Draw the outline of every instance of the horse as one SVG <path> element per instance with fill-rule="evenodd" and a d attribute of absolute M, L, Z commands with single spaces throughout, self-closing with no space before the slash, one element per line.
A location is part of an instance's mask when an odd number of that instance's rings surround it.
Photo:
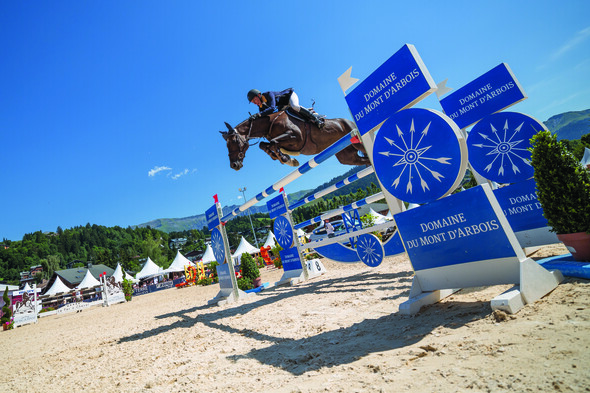
<path fill-rule="evenodd" d="M 320 129 L 315 125 L 307 122 L 291 111 L 282 110 L 268 116 L 263 116 L 255 119 L 249 118 L 243 121 L 234 128 L 225 122 L 228 132 L 220 131 L 227 144 L 230 167 L 237 171 L 243 167 L 243 161 L 247 150 L 250 146 L 250 139 L 259 138 L 265 138 L 269 142 L 260 142 L 258 146 L 274 160 L 279 160 L 280 163 L 295 167 L 299 165 L 298 161 L 290 156 L 299 154 L 308 155 L 316 155 L 349 133 L 356 128 L 353 122 L 344 118 L 326 119 L 324 126 Z M 371 165 L 362 143 L 353 143 L 335 155 L 340 163 L 347 165 Z M 359 152 L 363 153 L 362 157 Z"/>
<path fill-rule="evenodd" d="M 22 293 L 22 297 L 21 301 L 19 301 L 15 302 L 14 309 L 15 307 L 15 313 L 20 311 L 19 310 L 22 308 L 26 309 L 24 310 L 30 309 L 34 309 L 33 298 L 26 292 Z M 35 296 L 34 294 L 31 296 Z"/>

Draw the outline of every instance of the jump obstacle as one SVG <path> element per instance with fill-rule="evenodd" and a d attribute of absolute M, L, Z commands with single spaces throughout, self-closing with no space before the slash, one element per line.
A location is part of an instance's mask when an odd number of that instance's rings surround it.
<path fill-rule="evenodd" d="M 358 80 L 350 76 L 351 69 L 338 78 L 357 128 L 325 150 L 227 215 L 222 217 L 219 201 L 207 213 L 209 227 L 217 231 L 212 236 L 222 263 L 230 251 L 223 223 L 273 194 L 351 144 L 351 137 L 360 137 L 373 165 L 334 185 L 290 205 L 284 193 L 267 203 L 271 218 L 275 218 L 274 232 L 278 242 L 284 249 L 281 253 L 285 273 L 277 285 L 310 279 L 307 264 L 302 263 L 301 248 L 312 248 L 322 255 L 340 262 L 363 262 L 370 266 L 378 266 L 385 256 L 406 252 L 415 271 L 409 300 L 400 305 L 400 313 L 415 314 L 422 305 L 434 303 L 459 288 L 512 283 L 516 287 L 492 300 L 492 307 L 514 313 L 526 303 L 534 302 L 556 287 L 562 278 L 558 272 L 549 272 L 524 255 L 520 240 L 534 238 L 529 244 L 548 244 L 552 238 L 538 235 L 547 231 L 546 223 L 538 219 L 540 208 L 536 208 L 533 226 L 524 206 L 514 206 L 513 201 L 529 201 L 534 196 L 534 186 L 522 183 L 531 177 L 525 153 L 531 129 L 542 129 L 544 125 L 527 116 L 500 111 L 527 97 L 507 65 L 503 63 L 440 101 L 445 113 L 427 109 L 412 109 L 414 104 L 436 91 L 441 94 L 413 45 L 405 45 L 346 96 L 346 92 Z M 392 222 L 362 229 L 357 228 L 341 236 L 301 245 L 295 230 L 337 215 L 347 215 L 364 205 L 385 197 L 394 218 Z M 291 215 L 293 210 L 372 173 L 376 174 L 383 191 L 293 226 Z M 468 164 L 473 172 L 497 183 L 514 183 L 507 193 L 495 193 L 487 183 L 450 196 L 464 177 Z M 232 273 L 227 279 L 228 286 L 217 298 L 227 298 L 233 284 L 233 300 L 240 298 Z M 396 231 L 384 244 L 371 233 L 393 227 Z M 477 96 L 483 95 L 479 106 L 457 107 L 467 97 Z M 481 129 L 465 138 L 465 128 L 475 123 Z M 401 201 L 424 205 L 407 211 Z M 356 238 L 356 248 L 344 246 L 341 241 Z M 520 238 L 515 235 L 512 226 L 519 228 Z M 234 267 L 228 257 L 228 270 Z"/>

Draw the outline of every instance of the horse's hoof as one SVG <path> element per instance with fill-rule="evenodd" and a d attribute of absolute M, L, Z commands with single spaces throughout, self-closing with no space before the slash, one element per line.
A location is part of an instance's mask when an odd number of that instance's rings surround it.
<path fill-rule="evenodd" d="M 294 159 L 292 159 L 285 163 L 288 165 L 294 167 L 298 167 L 299 165 L 299 164 L 298 160 Z"/>

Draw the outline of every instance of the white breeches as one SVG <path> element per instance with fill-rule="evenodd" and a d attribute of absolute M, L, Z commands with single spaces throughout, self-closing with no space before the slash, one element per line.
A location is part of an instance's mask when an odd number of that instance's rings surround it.
<path fill-rule="evenodd" d="M 299 112 L 300 110 L 299 99 L 296 93 L 294 92 L 293 92 L 290 97 L 289 104 L 295 111 Z"/>

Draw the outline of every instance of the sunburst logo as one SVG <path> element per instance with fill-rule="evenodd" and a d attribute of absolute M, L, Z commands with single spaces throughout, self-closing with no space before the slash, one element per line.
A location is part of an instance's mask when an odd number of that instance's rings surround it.
<path fill-rule="evenodd" d="M 421 146 L 422 141 L 428 134 L 431 123 L 430 121 L 420 133 L 420 137 L 415 143 L 415 132 L 414 119 L 412 119 L 409 131 L 405 133 L 401 130 L 398 124 L 395 125 L 398 137 L 402 143 L 402 147 L 392 139 L 385 137 L 384 138 L 394 150 L 378 152 L 382 155 L 393 158 L 397 161 L 393 164 L 393 167 L 402 167 L 401 171 L 390 186 L 397 188 L 404 177 L 406 184 L 406 192 L 410 194 L 413 192 L 413 188 L 412 181 L 415 175 L 419 178 L 421 189 L 425 191 L 430 189 L 428 181 L 436 180 L 440 182 L 444 175 L 428 166 L 433 162 L 450 165 L 451 158 L 447 157 L 429 157 L 426 153 L 431 149 L 432 145 Z"/>

